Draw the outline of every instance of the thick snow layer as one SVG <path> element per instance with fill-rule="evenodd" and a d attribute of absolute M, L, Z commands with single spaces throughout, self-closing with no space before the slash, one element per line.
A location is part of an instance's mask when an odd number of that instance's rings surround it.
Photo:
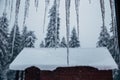
<path fill-rule="evenodd" d="M 15 70 L 24 70 L 29 67 L 34 66 L 35 66 L 41 69 L 42 70 L 53 70 L 57 68 L 58 67 L 67 67 L 84 66 L 88 66 L 96 68 L 100 70 L 105 70 L 116 69 L 118 68 L 117 65 L 113 59 L 109 52 L 106 48 L 70 48 L 69 59 L 69 65 L 67 65 L 67 53 L 66 48 L 56 48 L 58 49 L 50 48 L 37 48 L 39 49 L 33 48 L 24 48 L 21 52 L 16 58 L 10 65 L 10 69 Z"/>

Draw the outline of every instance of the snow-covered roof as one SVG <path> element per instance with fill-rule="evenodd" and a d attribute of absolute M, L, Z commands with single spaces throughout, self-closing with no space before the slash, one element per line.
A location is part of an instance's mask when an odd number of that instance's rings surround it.
<path fill-rule="evenodd" d="M 10 65 L 10 69 L 15 70 L 24 70 L 29 67 L 34 66 L 35 66 L 41 69 L 42 70 L 53 70 L 57 68 L 58 67 L 67 67 L 84 66 L 88 66 L 96 68 L 100 70 L 107 70 L 116 69 L 118 68 L 117 65 L 113 59 L 109 52 L 106 48 L 70 48 L 69 59 L 69 65 L 67 65 L 67 49 L 65 48 L 56 48 L 58 49 L 50 48 L 24 48 L 20 53 Z"/>

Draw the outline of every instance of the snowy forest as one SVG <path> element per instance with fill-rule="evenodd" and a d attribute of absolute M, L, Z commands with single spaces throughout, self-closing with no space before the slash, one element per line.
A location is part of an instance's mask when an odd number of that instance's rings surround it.
<path fill-rule="evenodd" d="M 34 48 L 36 48 L 36 45 L 38 46 L 37 48 L 56 48 L 54 49 L 61 48 L 66 48 L 67 52 L 68 55 L 69 53 L 69 49 L 72 48 L 76 48 L 80 47 L 83 48 L 85 43 L 88 43 L 89 48 L 92 42 L 94 43 L 94 47 L 107 47 L 107 48 L 110 52 L 112 56 L 120 68 L 120 61 L 119 56 L 120 58 L 118 43 L 117 27 L 116 22 L 115 7 L 114 0 L 95 0 L 99 3 L 93 6 L 97 8 L 98 8 L 95 13 L 99 13 L 100 19 L 98 18 L 99 20 L 96 19 L 96 21 L 97 22 L 89 23 L 94 25 L 99 23 L 100 24 L 97 28 L 99 32 L 93 33 L 88 30 L 96 31 L 93 29 L 95 28 L 88 28 L 84 29 L 85 26 L 81 27 L 81 24 L 87 24 L 86 21 L 90 19 L 85 18 L 85 20 L 80 16 L 82 13 L 81 8 L 89 9 L 88 7 L 92 8 L 90 7 L 93 5 L 94 1 L 92 0 L 40 0 L 0 0 L 0 9 L 1 7 L 0 14 L 0 80 L 15 80 L 16 71 L 9 70 L 9 65 L 16 57 L 25 47 Z M 114 70 L 113 72 L 113 76 L 114 80 L 120 80 L 120 70 Z M 90 33 L 94 35 L 97 39 L 90 42 L 89 43 L 89 38 L 93 39 L 89 36 L 88 35 L 86 39 L 81 39 L 83 38 Z M 106 14 L 109 7 L 110 12 L 110 13 L 111 14 L 107 15 Z M 40 15 L 40 17 L 38 16 L 34 18 L 32 15 Z M 36 25 L 37 21 L 41 25 Z M 82 5 L 85 5 L 86 3 L 87 7 L 86 8 Z M 83 35 L 82 34 L 82 32 L 85 32 L 85 35 Z M 93 14 L 91 20 L 92 18 L 94 19 L 94 14 Z M 105 19 L 109 16 L 109 20 Z M 43 4 L 39 2 L 43 2 L 45 4 Z M 92 16 L 88 13 L 85 13 L 90 15 L 88 16 Z M 83 17 L 87 17 L 85 14 Z M 85 4 L 81 2 L 84 1 Z M 61 9 L 61 6 L 65 6 L 63 7 Z M 106 9 L 106 5 L 107 3 L 107 8 Z M 89 24 L 86 26 L 89 27 Z M 92 11 L 86 10 L 90 12 Z M 82 38 L 81 35 L 84 36 Z M 60 10 L 65 9 L 62 11 Z M 39 14 L 42 13 L 42 15 Z M 71 19 L 74 18 L 73 20 Z M 87 32 L 84 31 L 89 31 Z"/>

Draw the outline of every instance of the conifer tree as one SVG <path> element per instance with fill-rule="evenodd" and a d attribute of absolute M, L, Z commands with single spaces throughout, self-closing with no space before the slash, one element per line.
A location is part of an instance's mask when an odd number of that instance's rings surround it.
<path fill-rule="evenodd" d="M 13 36 L 15 35 L 14 45 L 13 49 L 13 53 L 12 57 L 13 55 L 12 60 L 18 55 L 21 50 L 20 48 L 21 44 L 21 37 L 18 25 L 14 25 L 10 33 L 9 42 L 10 43 L 9 48 L 10 54 L 11 52 L 12 46 Z M 14 33 L 14 30 L 16 29 L 16 33 Z M 17 28 L 15 28 L 15 27 L 16 27 Z"/>
<path fill-rule="evenodd" d="M 102 28 L 101 26 L 102 29 L 100 33 L 99 40 L 97 43 L 97 47 L 107 47 L 108 49 L 109 45 L 110 40 L 109 42 L 110 36 L 105 25 L 105 7 L 104 0 L 100 0 L 101 13 L 102 19 Z"/>
<path fill-rule="evenodd" d="M 21 37 L 22 35 L 21 40 L 22 40 L 21 45 L 21 50 L 26 47 L 34 47 L 34 42 L 35 44 L 36 37 L 33 31 L 29 31 L 27 30 L 27 26 L 24 26 L 23 29 L 22 33 Z"/>
<path fill-rule="evenodd" d="M 69 47 L 73 48 L 78 47 L 80 47 L 80 43 L 78 39 L 77 34 L 75 28 L 73 28 L 71 37 L 69 43 Z"/>
<path fill-rule="evenodd" d="M 67 47 L 66 41 L 64 37 L 63 36 L 61 43 L 60 42 L 60 47 L 64 47 L 63 48 Z"/>
<path fill-rule="evenodd" d="M 29 31 L 27 35 L 27 37 L 25 41 L 25 47 L 34 48 L 35 47 L 34 44 L 36 39 L 37 39 L 33 31 Z"/>
<path fill-rule="evenodd" d="M 21 37 L 22 42 L 21 43 L 21 51 L 26 45 L 26 40 L 28 36 L 28 33 L 27 26 L 24 26 L 23 29 Z"/>
<path fill-rule="evenodd" d="M 8 31 L 8 19 L 6 17 L 6 12 L 5 14 L 4 12 L 2 17 L 0 17 L 0 53 L 1 51 L 0 55 L 3 56 L 4 56 L 5 53 L 6 55 L 7 49 L 7 45 Z"/>
<path fill-rule="evenodd" d="M 6 16 L 8 14 L 4 13 L 3 14 L 1 18 L 0 16 L 0 80 L 7 80 L 7 75 L 6 77 L 7 74 L 7 72 L 8 68 L 7 70 L 8 66 L 9 57 L 8 50 L 8 20 Z"/>
<path fill-rule="evenodd" d="M 57 18 L 56 18 L 57 12 L 56 12 L 56 6 L 54 1 L 54 4 L 50 10 L 49 13 L 50 20 L 48 25 L 47 34 L 46 34 L 46 38 L 45 38 L 45 47 L 51 47 L 51 48 L 58 47 L 59 46 L 59 26 L 60 26 L 60 19 L 58 15 Z M 57 26 L 56 26 L 56 21 L 57 21 Z M 57 20 L 56 19 L 57 19 Z"/>
<path fill-rule="evenodd" d="M 110 36 L 105 26 L 103 27 L 102 28 L 102 29 L 100 33 L 99 40 L 97 43 L 97 47 L 107 47 L 108 49 L 109 45 L 110 42 L 108 41 L 110 40 Z"/>
<path fill-rule="evenodd" d="M 41 41 L 40 46 L 40 48 L 44 48 L 45 46 L 43 41 Z"/>

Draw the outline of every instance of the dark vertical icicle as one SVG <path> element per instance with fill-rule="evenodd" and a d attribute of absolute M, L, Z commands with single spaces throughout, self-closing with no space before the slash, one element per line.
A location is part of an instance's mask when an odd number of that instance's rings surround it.
<path fill-rule="evenodd" d="M 71 0 L 65 0 L 65 4 L 66 14 L 66 30 L 67 42 L 67 63 L 69 66 L 69 34 L 70 30 L 69 32 L 70 24 L 70 4 Z"/>
<path fill-rule="evenodd" d="M 26 20 L 27 17 L 29 12 L 30 0 L 25 0 L 25 7 L 24 14 L 23 27 L 25 26 Z"/>
<path fill-rule="evenodd" d="M 14 47 L 15 35 L 16 31 L 16 27 L 18 24 L 18 16 L 20 4 L 20 0 L 16 0 L 16 4 L 15 15 L 15 20 L 14 24 L 15 28 L 14 26 L 14 32 L 12 44 L 12 48 L 11 57 L 13 54 Z"/>
<path fill-rule="evenodd" d="M 113 50 L 112 48 L 113 52 L 113 57 L 118 65 L 118 68 L 120 68 L 120 60 L 119 47 L 118 38 L 117 29 L 117 25 L 115 24 L 117 24 L 116 20 L 115 9 L 115 1 L 113 0 L 109 0 L 110 4 L 111 14 L 111 24 L 112 26 L 110 31 L 114 34 L 111 36 L 112 41 L 113 40 L 114 41 L 112 46 Z M 114 70 L 113 73 L 113 78 L 116 79 L 117 79 L 117 78 L 119 75 L 119 70 Z"/>
<path fill-rule="evenodd" d="M 39 0 L 35 0 L 34 5 L 35 3 L 36 11 L 37 11 L 39 3 Z"/>
<path fill-rule="evenodd" d="M 119 45 L 118 40 L 117 30 L 117 26 L 116 23 L 117 25 L 116 21 L 115 8 L 115 4 L 114 0 L 109 0 L 110 4 L 111 14 L 111 23 L 112 27 L 111 28 L 111 32 L 113 32 L 113 36 L 112 36 L 114 39 L 114 51 L 117 51 L 113 53 L 115 53 L 114 59 L 117 61 L 117 64 L 120 60 L 118 60 L 119 58 L 118 57 L 120 56 L 119 53 L 118 43 Z M 119 67 L 120 67 L 120 66 L 119 65 Z"/>
<path fill-rule="evenodd" d="M 43 27 L 43 31 L 44 33 L 45 24 L 47 11 L 49 3 L 49 0 L 45 0 L 45 7 L 44 18 Z"/>
<path fill-rule="evenodd" d="M 79 8 L 80 0 L 75 0 L 75 6 L 76 14 L 77 24 L 77 28 L 78 38 L 79 40 Z"/>

